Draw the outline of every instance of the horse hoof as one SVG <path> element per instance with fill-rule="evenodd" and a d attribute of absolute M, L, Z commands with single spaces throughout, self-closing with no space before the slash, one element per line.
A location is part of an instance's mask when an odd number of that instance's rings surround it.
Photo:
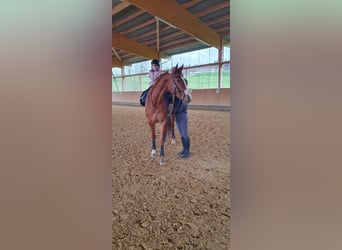
<path fill-rule="evenodd" d="M 156 155 L 156 150 L 153 149 L 151 153 L 151 157 L 155 157 Z"/>

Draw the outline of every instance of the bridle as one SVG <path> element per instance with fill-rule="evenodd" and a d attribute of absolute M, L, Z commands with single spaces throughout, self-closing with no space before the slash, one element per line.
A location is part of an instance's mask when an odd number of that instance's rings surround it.
<path fill-rule="evenodd" d="M 183 94 L 183 96 L 181 100 L 183 101 L 185 97 L 184 90 L 182 90 L 178 87 L 177 83 L 178 79 L 176 80 L 174 76 L 174 74 L 173 72 L 171 76 L 174 86 L 174 90 L 172 94 L 172 103 L 174 106 L 175 100 L 175 98 L 177 93 L 181 96 L 182 92 Z M 180 74 L 180 78 L 184 85 L 187 86 L 187 80 L 182 76 L 184 75 Z M 169 114 L 168 115 L 170 116 L 172 111 L 169 110 Z"/>
<path fill-rule="evenodd" d="M 181 96 L 182 92 L 183 93 L 183 97 L 182 100 L 183 100 L 185 96 L 184 91 L 185 90 L 181 90 L 178 86 L 177 83 L 178 79 L 176 80 L 175 81 L 174 73 L 171 74 L 173 75 L 171 75 L 174 86 L 174 90 L 172 96 L 173 102 L 174 104 L 174 99 L 177 93 Z M 185 86 L 187 85 L 187 81 L 184 77 L 183 79 L 183 75 L 181 74 L 179 79 L 181 79 L 181 80 Z"/>

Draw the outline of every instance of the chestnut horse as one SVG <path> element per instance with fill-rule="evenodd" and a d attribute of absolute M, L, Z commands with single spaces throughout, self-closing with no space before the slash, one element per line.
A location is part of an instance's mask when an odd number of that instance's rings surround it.
<path fill-rule="evenodd" d="M 182 74 L 183 64 L 179 69 L 177 64 L 171 71 L 163 73 L 155 80 L 153 85 L 149 89 L 145 104 L 145 112 L 148 124 L 150 128 L 152 140 L 152 147 L 151 156 L 154 157 L 156 156 L 156 139 L 155 124 L 159 122 L 160 126 L 160 165 L 165 164 L 164 156 L 165 154 L 164 149 L 164 145 L 166 137 L 166 132 L 171 133 L 171 126 L 174 122 L 174 117 L 168 109 L 167 102 L 165 98 L 166 93 L 169 92 L 172 96 L 172 100 L 174 100 L 174 95 L 181 99 L 183 99 L 185 95 L 184 92 L 187 87 L 187 83 Z"/>

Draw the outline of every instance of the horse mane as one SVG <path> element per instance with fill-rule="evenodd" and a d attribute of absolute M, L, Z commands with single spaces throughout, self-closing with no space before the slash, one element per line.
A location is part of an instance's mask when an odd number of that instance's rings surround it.
<path fill-rule="evenodd" d="M 148 94 L 148 95 L 152 96 L 150 98 L 152 99 L 152 103 L 156 103 L 159 98 L 162 98 L 162 90 L 167 89 L 167 84 L 163 84 L 166 80 L 163 79 L 163 77 L 169 75 L 169 74 L 173 74 L 181 72 L 183 68 L 183 66 L 182 65 L 179 69 L 177 63 L 176 67 L 175 67 L 169 71 L 166 71 L 164 72 L 155 79 L 153 84 Z M 159 94 L 155 94 L 153 97 L 153 93 L 157 93 Z"/>
<path fill-rule="evenodd" d="M 166 75 L 170 73 L 166 72 L 168 71 L 164 72 L 155 79 L 150 91 L 149 91 L 151 94 L 152 96 L 152 92 L 155 91 L 158 93 L 161 93 L 162 88 L 165 88 L 166 86 L 166 85 L 162 83 L 165 82 L 161 79 Z"/>
<path fill-rule="evenodd" d="M 158 86 L 156 85 L 163 86 L 159 83 L 162 81 L 160 81 L 162 77 L 163 76 L 169 73 L 166 71 L 164 72 L 155 79 L 153 84 L 152 87 L 157 88 L 156 86 Z"/>
<path fill-rule="evenodd" d="M 163 85 L 159 83 L 162 81 L 160 81 L 163 76 L 171 73 L 171 71 L 174 73 L 181 71 L 183 69 L 183 65 L 181 68 L 178 68 L 178 64 L 177 63 L 176 67 L 175 67 L 169 71 L 165 71 L 155 79 L 153 85 L 151 86 L 155 89 L 158 89 L 159 92 L 162 85 L 163 87 Z M 157 87 L 158 85 L 159 87 L 159 88 Z"/>

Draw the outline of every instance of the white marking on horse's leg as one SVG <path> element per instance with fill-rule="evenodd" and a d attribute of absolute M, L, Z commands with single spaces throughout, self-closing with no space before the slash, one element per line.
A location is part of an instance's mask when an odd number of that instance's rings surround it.
<path fill-rule="evenodd" d="M 164 159 L 160 159 L 160 166 L 167 164 L 166 163 Z"/>
<path fill-rule="evenodd" d="M 155 157 L 156 155 L 156 150 L 154 149 L 152 149 L 151 153 L 151 157 Z"/>
<path fill-rule="evenodd" d="M 175 145 L 176 143 L 175 139 L 172 139 L 171 142 L 172 145 Z"/>

